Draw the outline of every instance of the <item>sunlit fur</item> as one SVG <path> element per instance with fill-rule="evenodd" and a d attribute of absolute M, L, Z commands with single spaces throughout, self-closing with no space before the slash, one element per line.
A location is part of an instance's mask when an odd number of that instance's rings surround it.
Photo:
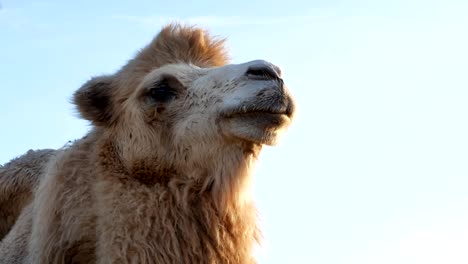
<path fill-rule="evenodd" d="M 275 141 L 277 136 L 275 130 L 258 136 L 258 142 L 236 137 L 236 131 L 230 133 L 231 127 L 223 127 L 217 112 L 221 111 L 223 96 L 241 84 L 234 82 L 219 82 L 216 77 L 218 69 L 228 70 L 232 68 L 216 68 L 226 64 L 228 60 L 222 41 L 197 28 L 169 24 L 155 39 L 115 74 L 92 78 L 75 93 L 74 101 L 82 117 L 91 121 L 94 127 L 86 136 L 58 150 L 32 151 L 0 168 L 0 239 L 0 263 L 255 263 L 253 249 L 260 236 L 257 225 L 256 210 L 250 195 L 251 172 L 262 145 Z M 165 75 L 175 76 L 184 89 L 175 101 L 160 107 L 149 107 L 144 95 L 148 85 Z M 290 123 L 286 123 L 276 130 L 282 130 Z"/>

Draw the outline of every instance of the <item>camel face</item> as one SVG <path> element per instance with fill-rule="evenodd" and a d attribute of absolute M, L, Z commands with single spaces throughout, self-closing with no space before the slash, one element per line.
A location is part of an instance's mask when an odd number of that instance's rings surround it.
<path fill-rule="evenodd" d="M 141 146 L 149 146 L 157 142 L 160 150 L 162 145 L 168 147 L 164 150 L 167 156 L 167 149 L 186 149 L 198 146 L 198 150 L 209 148 L 213 148 L 212 144 L 226 144 L 226 142 L 245 142 L 271 145 L 277 143 L 280 135 L 288 126 L 294 113 L 294 103 L 281 77 L 279 68 L 271 63 L 259 60 L 240 64 L 232 64 L 215 68 L 201 68 L 188 64 L 169 64 L 154 70 L 145 76 L 140 84 L 128 101 L 126 112 L 127 117 L 123 124 L 128 129 L 139 128 L 142 139 L 154 136 L 153 143 L 143 144 L 137 143 Z M 149 131 L 143 132 L 141 127 L 147 127 Z M 142 112 L 143 119 L 139 117 Z"/>
<path fill-rule="evenodd" d="M 95 126 L 106 132 L 102 135 L 114 148 L 124 166 L 130 168 L 144 161 L 163 167 L 176 167 L 178 171 L 192 171 L 193 166 L 207 165 L 205 161 L 217 158 L 221 155 L 233 158 L 239 153 L 255 151 L 263 144 L 272 145 L 277 143 L 282 133 L 289 125 L 294 114 L 294 103 L 281 77 L 280 69 L 271 63 L 260 60 L 239 64 L 229 64 L 222 40 L 210 37 L 205 31 L 175 25 L 164 28 L 156 38 L 115 74 L 95 77 L 84 84 L 74 95 L 74 101 L 83 118 L 90 120 Z"/>

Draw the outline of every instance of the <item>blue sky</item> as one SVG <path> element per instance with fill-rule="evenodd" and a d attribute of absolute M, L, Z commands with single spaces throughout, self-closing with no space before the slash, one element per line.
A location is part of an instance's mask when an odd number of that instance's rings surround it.
<path fill-rule="evenodd" d="M 259 253 L 259 263 L 318 263 L 322 264 L 405 263 L 468 263 L 468 78 L 468 37 L 466 33 L 468 2 L 461 1 L 255 1 L 219 2 L 215 1 L 40 1 L 2 0 L 0 14 L 0 83 L 1 97 L 0 164 L 32 148 L 58 148 L 68 141 L 83 136 L 90 126 L 79 118 L 70 102 L 71 94 L 90 76 L 114 72 L 151 39 L 165 23 L 177 20 L 206 27 L 213 33 L 227 38 L 233 62 L 238 63 L 256 59 L 268 60 L 282 67 L 286 82 L 297 99 L 299 110 L 296 122 L 278 147 L 267 147 L 260 158 L 255 177 L 255 198 L 260 210 L 266 241 Z"/>

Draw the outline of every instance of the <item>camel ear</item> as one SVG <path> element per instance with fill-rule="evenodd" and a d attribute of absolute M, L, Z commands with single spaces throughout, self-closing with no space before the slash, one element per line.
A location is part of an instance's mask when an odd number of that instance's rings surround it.
<path fill-rule="evenodd" d="M 112 76 L 98 76 L 100 77 L 95 77 L 88 81 L 79 89 L 75 92 L 73 100 L 83 118 L 91 121 L 95 126 L 106 126 L 111 122 L 112 116 L 112 102 L 111 98 L 112 92 Z"/>

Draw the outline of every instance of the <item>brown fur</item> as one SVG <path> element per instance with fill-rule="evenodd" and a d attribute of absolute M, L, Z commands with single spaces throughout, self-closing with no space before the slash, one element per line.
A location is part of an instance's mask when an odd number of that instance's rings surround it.
<path fill-rule="evenodd" d="M 43 170 L 48 160 L 53 154 L 55 150 L 42 150 L 34 151 L 30 150 L 29 152 L 20 157 L 19 157 L 0 167 L 0 239 L 2 239 L 9 231 L 18 217 L 21 211 L 31 200 L 34 189 L 38 184 Z"/>
<path fill-rule="evenodd" d="M 169 25 L 146 47 L 115 74 L 93 78 L 82 86 L 74 95 L 74 101 L 83 117 L 91 121 L 96 126 L 87 136 L 60 150 L 32 152 L 0 168 L 0 210 L 0 237 L 5 236 L 0 244 L 0 259 L 7 263 L 254 263 L 253 248 L 259 239 L 255 208 L 249 194 L 250 172 L 263 144 L 233 137 L 223 129 L 224 121 L 210 114 L 219 111 L 213 108 L 221 100 L 220 96 L 242 84 L 230 81 L 221 85 L 207 75 L 210 67 L 222 66 L 228 62 L 222 41 L 211 37 L 204 30 L 176 25 Z M 177 90 L 176 99 L 170 104 L 158 102 L 148 105 L 146 83 L 152 84 L 154 80 L 169 73 L 177 77 L 169 77 L 170 86 Z M 214 90 L 198 94 L 186 87 L 199 85 L 203 80 L 201 87 L 211 86 Z M 232 130 L 232 119 L 224 129 Z M 272 137 L 273 131 L 266 131 L 266 137 Z M 282 89 L 278 96 L 286 96 Z"/>

